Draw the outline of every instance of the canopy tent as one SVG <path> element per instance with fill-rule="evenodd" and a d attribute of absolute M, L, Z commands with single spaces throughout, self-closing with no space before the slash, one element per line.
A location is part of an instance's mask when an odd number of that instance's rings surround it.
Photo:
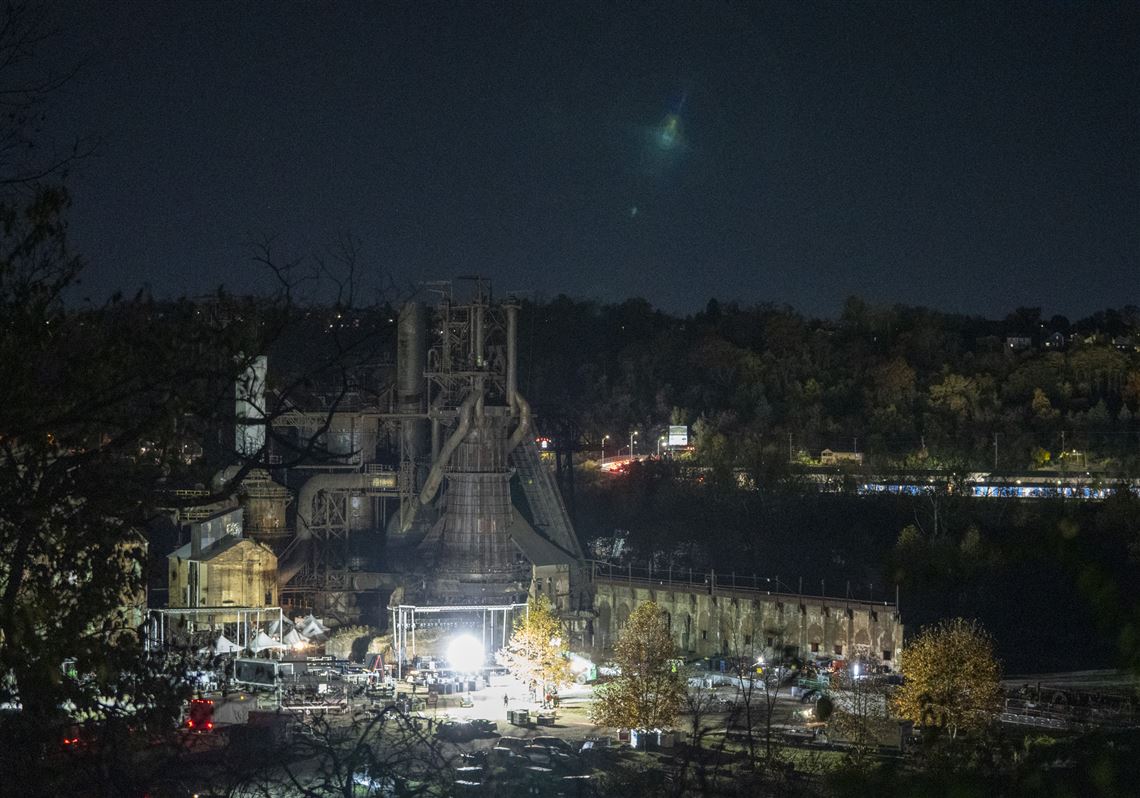
<path fill-rule="evenodd" d="M 274 620 L 265 625 L 265 632 L 272 638 L 279 639 L 290 630 L 294 629 L 294 624 L 286 618 L 279 620 Z"/>
<path fill-rule="evenodd" d="M 314 616 L 310 614 L 300 624 L 301 630 L 301 634 L 307 638 L 312 638 L 327 634 L 329 630 Z"/>
<path fill-rule="evenodd" d="M 259 631 L 256 637 L 249 647 L 254 653 L 258 653 L 264 650 L 271 649 L 280 649 L 285 647 L 281 642 L 274 639 L 265 634 L 265 632 Z"/>
<path fill-rule="evenodd" d="M 296 629 L 291 629 L 285 636 L 282 641 L 284 645 L 290 648 L 296 648 L 302 646 L 307 643 L 306 638 L 299 633 L 298 633 Z"/>
<path fill-rule="evenodd" d="M 230 641 L 223 633 L 214 644 L 214 649 L 217 654 L 227 654 L 236 653 L 242 651 L 243 647 Z"/>

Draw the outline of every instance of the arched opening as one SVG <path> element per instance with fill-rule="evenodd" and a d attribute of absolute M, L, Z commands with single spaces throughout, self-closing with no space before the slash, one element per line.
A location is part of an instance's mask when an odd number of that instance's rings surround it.
<path fill-rule="evenodd" d="M 824 642 L 824 630 L 820 624 L 814 623 L 809 626 L 807 633 L 807 640 L 808 652 L 813 655 L 819 655 L 825 653 Z"/>

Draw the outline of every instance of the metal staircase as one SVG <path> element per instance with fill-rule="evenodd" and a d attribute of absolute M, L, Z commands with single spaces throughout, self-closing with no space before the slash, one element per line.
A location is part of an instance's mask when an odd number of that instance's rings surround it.
<path fill-rule="evenodd" d="M 533 440 L 526 440 L 510 453 L 510 462 L 518 476 L 532 514 L 534 529 L 549 540 L 580 560 L 583 555 L 559 490 L 549 470 L 541 464 L 537 446 Z"/>

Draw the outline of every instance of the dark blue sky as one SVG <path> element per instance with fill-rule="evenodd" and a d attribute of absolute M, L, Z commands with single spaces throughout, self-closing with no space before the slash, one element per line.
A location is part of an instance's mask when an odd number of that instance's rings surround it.
<path fill-rule="evenodd" d="M 617 300 L 636 295 L 673 311 L 694 311 L 708 299 L 787 302 L 807 313 L 833 315 L 847 295 L 995 315 L 1024 304 L 1077 317 L 1107 305 L 1140 304 L 1140 7 L 1133 3 L 908 3 L 529 3 L 284 3 L 84 3 L 62 13 L 65 57 L 88 53 L 86 68 L 53 113 L 60 128 L 103 137 L 102 149 L 74 175 L 73 245 L 91 262 L 85 285 L 92 296 L 149 282 L 157 294 L 202 293 L 221 283 L 241 292 L 269 284 L 248 262 L 248 243 L 264 234 L 277 236 L 284 255 L 319 251 L 343 231 L 359 238 L 361 267 L 389 272 L 402 284 L 482 272 L 499 288 Z"/>

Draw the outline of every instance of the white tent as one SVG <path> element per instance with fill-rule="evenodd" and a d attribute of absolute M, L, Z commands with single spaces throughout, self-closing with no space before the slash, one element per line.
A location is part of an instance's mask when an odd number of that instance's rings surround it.
<path fill-rule="evenodd" d="M 266 625 L 265 631 L 271 637 L 279 639 L 289 630 L 294 628 L 293 623 L 287 619 L 282 620 L 273 620 Z"/>
<path fill-rule="evenodd" d="M 304 644 L 307 642 L 306 638 L 299 633 L 298 633 L 296 629 L 291 629 L 285 636 L 282 642 L 286 647 L 294 648 Z"/>
<path fill-rule="evenodd" d="M 269 649 L 280 649 L 284 647 L 282 643 L 271 638 L 263 632 L 259 631 L 256 637 L 250 646 L 250 650 L 256 653 Z"/>
<path fill-rule="evenodd" d="M 307 638 L 317 637 L 328 633 L 328 629 L 322 625 L 320 621 L 310 614 L 301 622 L 301 634 Z"/>
<path fill-rule="evenodd" d="M 214 645 L 214 649 L 217 654 L 228 654 L 242 651 L 242 646 L 235 644 L 223 635 L 219 636 Z"/>

